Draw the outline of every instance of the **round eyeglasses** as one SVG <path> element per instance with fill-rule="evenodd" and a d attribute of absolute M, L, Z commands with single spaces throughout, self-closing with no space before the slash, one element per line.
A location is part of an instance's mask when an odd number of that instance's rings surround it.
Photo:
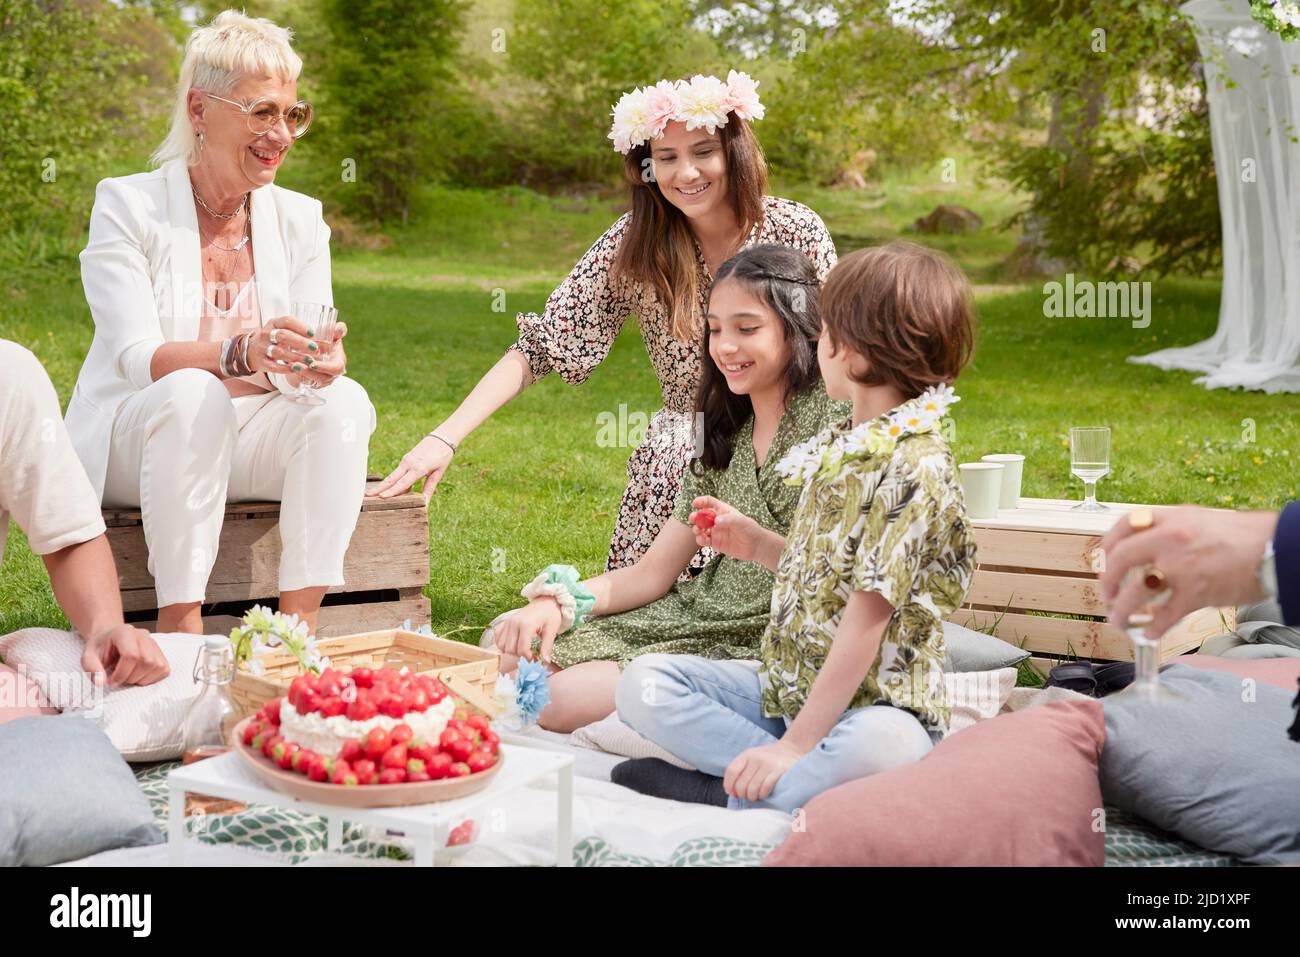
<path fill-rule="evenodd" d="M 246 105 L 202 90 L 207 96 L 233 106 L 244 113 L 249 130 L 256 135 L 263 135 L 275 127 L 282 117 L 290 134 L 294 139 L 300 138 L 307 130 L 313 117 L 313 110 L 311 104 L 305 101 L 298 101 L 282 112 L 277 103 L 269 97 L 259 98 Z"/>

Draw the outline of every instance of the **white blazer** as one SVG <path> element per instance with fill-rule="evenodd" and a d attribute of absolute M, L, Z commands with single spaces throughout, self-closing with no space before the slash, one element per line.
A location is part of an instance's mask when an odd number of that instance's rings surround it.
<path fill-rule="evenodd" d="M 197 217 L 187 165 L 176 159 L 151 172 L 100 181 L 89 225 L 89 243 L 80 256 L 83 286 L 95 326 L 94 338 L 78 377 L 65 419 L 72 442 L 101 501 L 115 416 L 124 399 L 153 382 L 149 367 L 156 348 L 167 341 L 197 341 L 203 296 Z M 328 229 L 319 200 L 272 185 L 254 190 L 251 197 L 252 239 L 256 288 L 263 319 L 289 314 L 295 300 L 333 305 Z M 284 376 L 272 375 L 270 380 L 283 392 L 291 391 Z"/>

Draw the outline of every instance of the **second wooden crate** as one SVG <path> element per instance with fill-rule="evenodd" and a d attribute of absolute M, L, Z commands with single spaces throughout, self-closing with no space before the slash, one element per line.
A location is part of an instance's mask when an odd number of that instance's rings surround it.
<path fill-rule="evenodd" d="M 1130 510 L 1144 506 L 1108 502 L 1106 512 L 1076 512 L 1071 501 L 1023 498 L 1018 509 L 1000 510 L 996 519 L 974 520 L 978 565 L 965 605 L 951 616 L 952 621 L 983 632 L 994 626 L 996 636 L 1046 658 L 1074 657 L 1101 660 L 1133 660 L 1132 644 L 1124 633 L 1108 623 L 1098 581 L 1099 547 L 1103 534 Z M 1208 607 L 1189 614 L 1162 637 L 1159 658 L 1164 661 L 1199 647 L 1206 639 L 1235 628 L 1235 609 Z"/>

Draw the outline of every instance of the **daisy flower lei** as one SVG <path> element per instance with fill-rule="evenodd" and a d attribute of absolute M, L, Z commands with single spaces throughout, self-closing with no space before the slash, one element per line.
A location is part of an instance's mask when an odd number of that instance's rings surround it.
<path fill-rule="evenodd" d="M 891 454 L 900 439 L 907 435 L 935 431 L 951 406 L 960 400 L 950 385 L 942 384 L 932 387 L 915 399 L 905 403 L 887 415 L 862 423 L 831 442 L 832 428 L 827 428 L 811 439 L 792 448 L 775 466 L 787 485 L 802 485 L 813 477 L 834 477 L 846 461 L 858 460 L 872 456 Z"/>

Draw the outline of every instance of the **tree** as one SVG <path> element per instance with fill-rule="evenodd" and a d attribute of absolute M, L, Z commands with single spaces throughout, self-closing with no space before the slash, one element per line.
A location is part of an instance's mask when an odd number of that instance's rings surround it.
<path fill-rule="evenodd" d="M 940 42 L 949 50 L 953 64 L 975 80 L 963 96 L 970 114 L 984 118 L 999 135 L 982 139 L 1006 177 L 1032 197 L 1019 218 L 1036 247 L 1026 251 L 1103 272 L 1117 271 L 1125 256 L 1138 255 L 1153 272 L 1205 272 L 1220 262 L 1221 233 L 1209 127 L 1199 56 L 1190 25 L 1173 3 L 1156 0 L 1059 0 L 1049 13 L 1040 0 L 931 0 L 922 7 L 931 25 L 943 24 Z M 1012 111 L 1046 118 L 1045 136 L 1003 136 Z"/>
<path fill-rule="evenodd" d="M 116 158 L 129 151 L 130 139 L 149 127 L 150 116 L 142 114 L 138 95 L 147 82 L 147 51 L 143 43 L 125 42 L 117 32 L 133 11 L 121 11 L 100 0 L 0 0 L 0 197 L 0 258 L 29 262 L 47 255 L 52 239 L 65 255 L 83 230 L 95 184 Z"/>
<path fill-rule="evenodd" d="M 626 0 L 615 5 L 604 0 L 568 0 L 564 4 L 516 2 L 514 25 L 508 36 L 511 72 L 516 80 L 508 105 L 518 147 L 557 179 L 604 180 L 618 174 L 619 166 L 607 137 L 613 106 L 624 92 L 659 81 L 702 73 L 727 74 L 727 61 L 712 38 L 696 26 L 693 6 L 685 0 Z"/>
<path fill-rule="evenodd" d="M 447 174 L 446 153 L 440 149 L 442 111 L 454 91 L 452 61 L 465 8 L 465 0 L 322 0 L 321 12 L 331 40 L 326 61 L 319 65 L 326 79 L 328 110 L 322 117 L 321 136 L 335 152 L 346 183 L 340 194 L 346 209 L 372 220 L 408 219 L 417 187 Z"/>

